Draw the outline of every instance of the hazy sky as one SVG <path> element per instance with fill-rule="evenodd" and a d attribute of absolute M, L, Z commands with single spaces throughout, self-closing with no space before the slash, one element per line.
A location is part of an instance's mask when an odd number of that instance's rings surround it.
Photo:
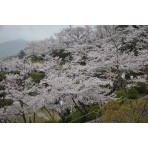
<path fill-rule="evenodd" d="M 0 25 L 0 43 L 12 40 L 19 39 L 32 40 L 41 40 L 45 38 L 49 37 L 55 33 L 59 31 L 63 28 L 68 27 L 65 25 Z"/>

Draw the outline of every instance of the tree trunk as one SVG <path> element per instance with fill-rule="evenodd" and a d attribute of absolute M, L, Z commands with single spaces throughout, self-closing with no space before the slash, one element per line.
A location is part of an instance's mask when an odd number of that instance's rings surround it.
<path fill-rule="evenodd" d="M 36 117 L 35 112 L 33 116 L 34 124 L 36 121 Z"/>
<path fill-rule="evenodd" d="M 83 112 L 76 103 L 74 99 L 72 98 L 73 103 L 74 103 L 79 111 L 84 115 L 86 113 L 83 113 Z"/>
<path fill-rule="evenodd" d="M 24 123 L 27 123 L 27 120 L 25 115 L 24 112 L 22 116 L 23 116 Z"/>
<path fill-rule="evenodd" d="M 44 106 L 43 108 L 47 111 L 51 118 L 54 119 L 54 115 L 53 117 L 52 115 L 48 109 Z"/>
<path fill-rule="evenodd" d="M 79 103 L 82 107 L 84 109 L 85 113 L 89 113 L 88 112 L 86 109 L 85 104 L 79 101 Z"/>

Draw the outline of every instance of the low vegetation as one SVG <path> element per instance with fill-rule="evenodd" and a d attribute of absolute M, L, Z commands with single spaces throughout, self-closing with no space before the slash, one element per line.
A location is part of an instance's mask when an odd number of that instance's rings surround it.
<path fill-rule="evenodd" d="M 9 73 L 14 74 L 18 74 L 19 76 L 20 72 L 19 70 L 13 70 Z"/>
<path fill-rule="evenodd" d="M 148 97 L 144 100 L 145 99 L 131 100 L 127 99 L 123 99 L 115 100 L 117 101 L 112 100 L 105 104 L 103 108 L 100 109 L 98 115 L 99 113 L 99 118 L 101 117 L 100 123 L 101 122 L 111 122 L 128 123 L 139 123 L 148 122 Z"/>
<path fill-rule="evenodd" d="M 50 54 L 54 57 L 58 57 L 62 59 L 62 62 L 65 62 L 67 57 L 68 58 L 70 59 L 68 60 L 72 60 L 73 59 L 71 53 L 64 50 L 65 49 L 62 49 L 58 50 L 53 50 L 52 54 Z"/>
<path fill-rule="evenodd" d="M 0 99 L 0 108 L 2 108 L 6 106 L 11 106 L 13 103 L 14 102 L 10 99 Z"/>
<path fill-rule="evenodd" d="M 34 55 L 35 56 L 31 56 L 30 58 L 32 63 L 44 63 L 45 61 L 43 57 L 38 57 Z"/>
<path fill-rule="evenodd" d="M 2 71 L 0 71 L 0 81 L 4 80 L 6 77 L 4 72 Z"/>
<path fill-rule="evenodd" d="M 41 79 L 42 80 L 45 76 L 45 72 L 39 71 L 40 72 L 36 71 L 33 71 L 29 74 L 30 76 L 33 80 L 34 82 L 39 83 Z"/>

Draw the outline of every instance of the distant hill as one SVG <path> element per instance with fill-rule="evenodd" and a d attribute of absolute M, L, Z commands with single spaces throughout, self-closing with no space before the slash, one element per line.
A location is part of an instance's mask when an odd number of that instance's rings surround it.
<path fill-rule="evenodd" d="M 0 57 L 4 57 L 3 58 L 10 56 L 13 56 L 17 54 L 26 47 L 26 46 L 28 42 L 26 40 L 22 40 L 20 39 L 18 40 L 9 41 L 1 43 L 0 44 Z"/>

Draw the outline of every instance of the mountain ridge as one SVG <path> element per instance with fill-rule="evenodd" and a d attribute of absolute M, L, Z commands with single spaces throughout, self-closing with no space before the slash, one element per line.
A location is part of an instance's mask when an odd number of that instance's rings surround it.
<path fill-rule="evenodd" d="M 27 46 L 28 43 L 29 42 L 23 39 L 16 39 L 18 40 L 13 40 L 5 42 L 0 43 L 0 57 L 3 58 L 11 56 L 15 56 L 17 54 Z"/>

